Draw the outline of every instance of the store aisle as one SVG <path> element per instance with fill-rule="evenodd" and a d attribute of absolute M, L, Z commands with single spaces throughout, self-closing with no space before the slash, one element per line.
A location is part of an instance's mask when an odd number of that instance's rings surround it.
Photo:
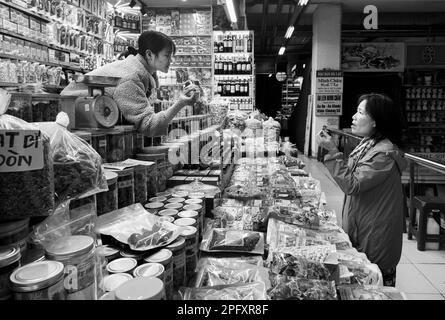
<path fill-rule="evenodd" d="M 404 234 L 402 252 L 402 256 L 397 269 L 396 287 L 407 294 L 409 300 L 445 300 L 445 250 L 437 251 L 430 250 L 424 251 L 418 251 L 416 240 L 407 240 L 407 234 Z M 341 212 L 343 200 L 343 193 L 332 178 L 324 165 L 315 159 L 309 158 L 302 155 L 298 155 L 306 164 L 305 170 L 309 173 L 316 179 L 320 181 L 322 190 L 325 194 L 327 207 L 335 210 L 339 224 L 341 225 Z"/>

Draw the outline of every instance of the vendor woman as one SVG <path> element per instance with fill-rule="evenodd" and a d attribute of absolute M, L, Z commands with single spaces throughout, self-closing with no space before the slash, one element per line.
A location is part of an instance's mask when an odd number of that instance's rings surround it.
<path fill-rule="evenodd" d="M 116 87 L 106 88 L 105 93 L 113 98 L 125 119 L 134 124 L 137 129 L 146 136 L 155 136 L 165 134 L 168 124 L 183 107 L 194 104 L 198 97 L 197 92 L 190 97 L 181 94 L 178 100 L 167 110 L 155 113 L 154 108 L 150 103 L 148 98 L 152 94 L 156 94 L 155 90 L 159 85 L 156 72 L 159 71 L 167 73 L 176 50 L 175 45 L 171 38 L 162 33 L 154 31 L 148 31 L 141 34 L 138 40 L 138 50 L 130 47 L 128 57 L 123 60 L 119 60 L 101 67 L 87 74 L 93 76 L 99 76 L 120 77 L 121 79 Z M 62 91 L 61 95 L 88 96 L 88 88 L 82 83 L 73 82 Z"/>

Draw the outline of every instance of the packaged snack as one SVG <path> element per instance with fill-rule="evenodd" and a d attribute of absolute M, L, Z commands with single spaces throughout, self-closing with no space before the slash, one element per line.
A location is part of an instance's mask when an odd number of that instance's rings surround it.
<path fill-rule="evenodd" d="M 230 230 L 217 228 L 208 230 L 204 236 L 201 245 L 200 250 L 210 252 L 243 252 L 263 255 L 264 251 L 264 237 L 262 233 L 252 231 L 238 230 Z"/>
<path fill-rule="evenodd" d="M 339 276 L 340 284 L 348 284 L 371 285 L 383 285 L 383 278 L 381 272 L 379 268 L 376 264 L 368 263 L 364 264 L 355 262 L 341 262 L 339 265 L 340 274 Z"/>
<path fill-rule="evenodd" d="M 265 284 L 260 282 L 253 282 L 255 283 L 243 284 L 224 285 L 211 287 L 191 288 L 182 288 L 178 291 L 182 300 L 267 300 Z"/>
<path fill-rule="evenodd" d="M 337 296 L 336 292 L 335 283 L 332 281 L 305 279 L 280 275 L 271 275 L 271 282 L 272 288 L 267 292 L 271 300 L 282 300 L 286 299 L 307 300 L 337 300 Z"/>

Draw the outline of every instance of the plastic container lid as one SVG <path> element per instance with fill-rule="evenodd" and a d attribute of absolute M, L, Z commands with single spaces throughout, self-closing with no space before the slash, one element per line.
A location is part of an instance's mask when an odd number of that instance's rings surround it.
<path fill-rule="evenodd" d="M 104 174 L 107 181 L 108 186 L 113 184 L 117 183 L 118 178 L 118 174 L 115 172 L 107 170 L 104 170 Z"/>
<path fill-rule="evenodd" d="M 192 226 L 196 225 L 197 222 L 196 219 L 190 218 L 181 218 L 174 221 L 175 226 L 176 225 L 182 227 L 188 226 Z"/>
<path fill-rule="evenodd" d="M 184 206 L 183 209 L 187 211 L 201 211 L 203 207 L 201 206 L 203 205 L 195 204 L 188 204 Z"/>
<path fill-rule="evenodd" d="M 88 253 L 94 248 L 94 239 L 89 236 L 79 235 L 62 238 L 50 244 L 46 249 L 46 257 L 51 260 L 65 260 L 70 258 Z"/>
<path fill-rule="evenodd" d="M 161 216 L 160 218 L 159 216 L 159 221 L 164 222 L 166 222 L 173 223 L 175 219 L 173 216 Z"/>
<path fill-rule="evenodd" d="M 185 198 L 171 198 L 166 201 L 169 203 L 183 203 L 185 202 Z"/>
<path fill-rule="evenodd" d="M 174 242 L 167 246 L 166 248 L 172 251 L 173 252 L 183 249 L 185 246 L 185 239 L 183 238 L 179 238 Z"/>
<path fill-rule="evenodd" d="M 137 267 L 133 272 L 133 276 L 136 277 L 158 277 L 162 275 L 164 273 L 165 269 L 163 265 L 159 263 L 146 263 Z"/>
<path fill-rule="evenodd" d="M 167 249 L 161 249 L 161 250 L 154 254 L 144 259 L 144 261 L 148 262 L 149 263 L 160 263 L 164 265 L 169 263 L 172 260 L 173 252 Z"/>
<path fill-rule="evenodd" d="M 117 300 L 161 300 L 164 296 L 164 284 L 160 279 L 156 278 L 139 277 L 128 281 L 123 284 L 115 290 L 115 295 Z"/>
<path fill-rule="evenodd" d="M 12 273 L 10 277 L 11 285 L 11 290 L 18 292 L 30 292 L 39 290 L 50 286 L 56 283 L 63 278 L 64 264 L 58 261 L 45 260 L 45 261 L 32 263 L 19 268 Z"/>
<path fill-rule="evenodd" d="M 163 196 L 156 196 L 158 197 L 153 197 L 149 199 L 149 202 L 163 202 L 167 201 L 167 198 Z"/>
<path fill-rule="evenodd" d="M 196 211 L 190 210 L 186 210 L 178 213 L 178 216 L 181 218 L 191 218 L 196 219 L 199 215 L 200 214 Z"/>
<path fill-rule="evenodd" d="M 120 250 L 112 248 L 107 245 L 101 245 L 103 246 L 98 246 L 96 249 L 96 251 L 99 256 L 108 257 L 115 255 L 116 255 L 120 252 L 118 251 Z"/>
<path fill-rule="evenodd" d="M 4 249 L 0 249 L 0 268 L 8 266 L 20 260 L 21 256 L 20 251 L 20 249 L 16 247 L 10 247 L 12 248 Z"/>
<path fill-rule="evenodd" d="M 108 291 L 108 292 L 116 290 L 119 286 L 128 281 L 134 278 L 133 277 L 133 276 L 127 273 L 116 273 L 114 274 L 108 275 L 103 278 L 103 285 L 102 283 L 103 290 Z"/>
<path fill-rule="evenodd" d="M 159 217 L 160 216 L 167 216 L 174 217 L 178 215 L 179 211 L 175 209 L 165 209 L 158 212 Z"/>
<path fill-rule="evenodd" d="M 183 206 L 183 204 L 181 203 L 167 203 L 169 204 L 165 204 L 164 207 L 166 209 L 174 209 L 178 210 L 182 208 Z"/>
<path fill-rule="evenodd" d="M 137 260 L 132 258 L 119 258 L 115 260 L 114 260 L 108 264 L 106 268 L 108 272 L 113 273 L 123 273 L 128 272 L 134 269 L 137 265 Z"/>
<path fill-rule="evenodd" d="M 163 205 L 165 204 L 158 202 L 149 202 L 151 203 L 147 203 L 144 207 L 147 209 L 159 209 L 165 206 Z"/>
<path fill-rule="evenodd" d="M 186 226 L 182 232 L 181 231 L 181 236 L 185 237 L 187 239 L 191 238 L 196 237 L 196 235 L 198 231 L 196 227 L 190 226 Z"/>

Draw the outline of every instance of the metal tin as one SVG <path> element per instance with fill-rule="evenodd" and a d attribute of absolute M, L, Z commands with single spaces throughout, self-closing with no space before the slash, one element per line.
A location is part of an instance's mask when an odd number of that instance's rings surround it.
<path fill-rule="evenodd" d="M 184 198 L 177 198 L 173 197 L 167 200 L 168 203 L 182 203 L 182 204 L 184 203 L 186 199 Z"/>
<path fill-rule="evenodd" d="M 133 276 L 136 277 L 154 277 L 164 281 L 165 275 L 164 277 L 165 270 L 164 266 L 162 264 L 158 263 L 145 263 L 136 268 L 133 272 Z"/>
<path fill-rule="evenodd" d="M 64 267 L 63 263 L 56 261 L 50 261 L 45 261 L 32 263 L 19 268 L 12 273 L 10 277 L 10 284 L 16 300 L 65 300 L 66 296 L 66 292 L 63 284 L 64 274 Z"/>
<path fill-rule="evenodd" d="M 116 273 L 105 276 L 102 281 L 102 286 L 103 290 L 108 292 L 116 290 L 119 286 L 128 281 L 134 278 L 133 277 L 133 276 L 127 273 Z"/>
<path fill-rule="evenodd" d="M 179 211 L 174 209 L 165 209 L 158 212 L 159 217 L 160 216 L 167 216 L 175 218 L 178 214 Z"/>
<path fill-rule="evenodd" d="M 203 206 L 199 204 L 197 204 L 191 203 L 193 204 L 188 204 L 184 205 L 183 209 L 189 211 L 189 210 L 198 212 L 199 218 L 200 219 L 196 219 L 199 221 L 199 226 L 198 230 L 199 234 L 199 237 L 201 237 L 204 230 L 204 213 Z"/>
<path fill-rule="evenodd" d="M 0 300 L 10 299 L 11 295 L 11 292 L 9 288 L 9 278 L 12 272 L 20 266 L 20 257 L 21 259 L 20 249 L 16 247 L 12 247 L 8 249 L 4 249 L 0 250 Z"/>
<path fill-rule="evenodd" d="M 134 204 L 135 200 L 134 181 L 134 168 L 128 168 L 123 170 L 111 170 L 118 174 L 118 209 Z"/>
<path fill-rule="evenodd" d="M 106 268 L 109 273 L 129 273 L 131 274 L 134 269 L 137 265 L 137 260 L 136 260 L 132 258 L 119 258 L 115 260 L 114 260 L 108 264 Z"/>
<path fill-rule="evenodd" d="M 115 295 L 117 300 L 166 300 L 164 285 L 162 281 L 156 278 L 137 277 L 133 279 L 126 282 L 120 286 L 115 290 Z"/>
<path fill-rule="evenodd" d="M 198 260 L 198 230 L 196 227 L 188 226 L 182 231 L 181 236 L 185 237 L 186 245 L 186 275 L 187 279 L 191 279 L 195 273 L 196 268 Z"/>
<path fill-rule="evenodd" d="M 163 196 L 156 196 L 158 197 L 153 197 L 149 199 L 149 202 L 158 202 L 163 203 L 167 201 L 167 198 Z"/>
<path fill-rule="evenodd" d="M 192 218 L 179 218 L 174 221 L 174 224 L 181 227 L 193 226 L 193 227 L 197 228 L 197 220 Z"/>
<path fill-rule="evenodd" d="M 172 299 L 173 297 L 173 255 L 171 251 L 167 249 L 161 249 L 161 250 L 143 260 L 149 263 L 161 263 L 164 267 L 164 280 L 166 295 L 167 299 Z"/>
<path fill-rule="evenodd" d="M 167 203 L 169 204 L 165 204 L 164 207 L 166 209 L 173 209 L 178 210 L 178 211 L 182 209 L 183 205 L 182 203 Z"/>
<path fill-rule="evenodd" d="M 164 204 L 163 203 L 155 202 L 149 202 L 144 206 L 147 211 L 153 214 L 157 214 L 160 210 L 161 211 L 164 206 Z"/>
<path fill-rule="evenodd" d="M 186 267 L 186 262 L 185 247 L 186 243 L 184 238 L 180 237 L 174 242 L 166 247 L 166 248 L 172 252 L 173 256 L 172 261 L 173 259 L 173 287 L 177 289 L 182 286 L 184 286 L 186 281 L 185 277 Z"/>
<path fill-rule="evenodd" d="M 10 222 L 6 222 L 0 223 L 0 248 L 8 249 L 9 247 L 13 247 L 17 246 L 20 247 L 21 252 L 25 251 L 27 247 L 27 240 L 29 233 L 29 226 L 30 218 L 26 219 Z"/>
<path fill-rule="evenodd" d="M 192 218 L 196 220 L 199 216 L 199 213 L 196 211 L 190 210 L 186 210 L 178 213 L 178 217 L 183 218 Z"/>

